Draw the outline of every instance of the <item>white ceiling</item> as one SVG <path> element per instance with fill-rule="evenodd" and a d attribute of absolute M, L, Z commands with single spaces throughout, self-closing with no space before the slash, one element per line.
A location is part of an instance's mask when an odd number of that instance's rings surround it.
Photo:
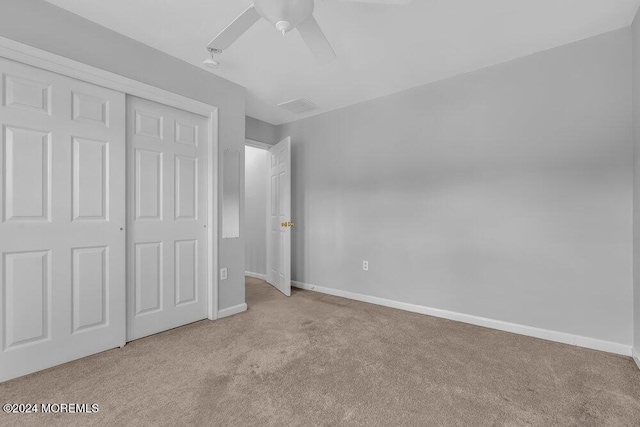
<path fill-rule="evenodd" d="M 246 114 L 276 125 L 474 70 L 627 26 L 632 22 L 640 0 L 417 0 L 406 6 L 371 5 L 328 0 L 316 0 L 315 16 L 338 55 L 336 60 L 326 65 L 318 66 L 295 30 L 283 36 L 262 19 L 218 58 L 223 65 L 215 73 L 247 88 Z M 208 55 L 205 47 L 212 38 L 251 4 L 252 0 L 46 0 L 52 3 L 132 38 L 200 67 Z M 320 110 L 300 116 L 281 109 L 276 104 L 300 97 L 306 98 L 319 106 Z"/>

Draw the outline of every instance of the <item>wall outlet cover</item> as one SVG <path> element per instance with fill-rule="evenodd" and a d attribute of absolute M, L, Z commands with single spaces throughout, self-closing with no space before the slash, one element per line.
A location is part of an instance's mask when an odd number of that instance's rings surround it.
<path fill-rule="evenodd" d="M 220 271 L 220 280 L 225 280 L 229 277 L 228 276 L 227 268 L 221 268 Z"/>

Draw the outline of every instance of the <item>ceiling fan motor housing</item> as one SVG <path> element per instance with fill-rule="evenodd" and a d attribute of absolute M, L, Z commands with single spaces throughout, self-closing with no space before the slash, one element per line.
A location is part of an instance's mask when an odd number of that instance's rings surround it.
<path fill-rule="evenodd" d="M 265 19 L 274 25 L 278 30 L 284 34 L 306 20 L 312 15 L 314 8 L 314 0 L 255 0 L 254 6 L 257 12 Z"/>

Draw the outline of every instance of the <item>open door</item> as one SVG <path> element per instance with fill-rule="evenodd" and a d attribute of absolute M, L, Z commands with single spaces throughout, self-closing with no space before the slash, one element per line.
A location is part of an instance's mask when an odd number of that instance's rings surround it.
<path fill-rule="evenodd" d="M 291 139 L 288 137 L 269 149 L 268 167 L 267 218 L 267 249 L 266 253 L 267 271 L 267 281 L 287 296 L 291 296 L 291 228 L 293 224 L 291 220 Z"/>

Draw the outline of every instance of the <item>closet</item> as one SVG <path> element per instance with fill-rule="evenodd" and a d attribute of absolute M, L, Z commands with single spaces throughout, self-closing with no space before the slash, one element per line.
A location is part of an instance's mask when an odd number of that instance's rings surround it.
<path fill-rule="evenodd" d="M 209 317 L 212 253 L 210 246 L 211 201 L 209 147 L 212 118 L 157 103 L 0 57 L 0 288 L 2 300 L 0 307 L 0 382 L 5 380 L 124 345 L 127 341 Z"/>

